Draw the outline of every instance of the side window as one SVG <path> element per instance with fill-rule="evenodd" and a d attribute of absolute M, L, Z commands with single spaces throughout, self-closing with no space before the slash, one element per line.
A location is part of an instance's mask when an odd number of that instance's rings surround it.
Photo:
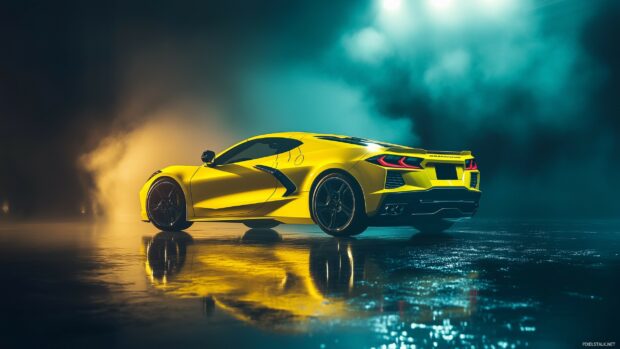
<path fill-rule="evenodd" d="M 221 165 L 256 159 L 258 158 L 270 156 L 288 151 L 300 145 L 301 141 L 285 138 L 262 138 L 243 143 L 218 157 L 215 161 L 216 165 Z"/>
<path fill-rule="evenodd" d="M 293 139 L 285 138 L 274 138 L 275 142 L 274 143 L 275 146 L 277 146 L 276 154 L 283 153 L 291 150 L 301 145 L 302 143 L 301 141 Z"/>

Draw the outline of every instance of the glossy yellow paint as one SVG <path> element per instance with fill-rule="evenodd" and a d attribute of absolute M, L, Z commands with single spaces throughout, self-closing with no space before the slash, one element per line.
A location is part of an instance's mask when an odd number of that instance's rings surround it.
<path fill-rule="evenodd" d="M 189 247 L 189 253 L 185 260 L 192 266 L 184 266 L 177 274 L 155 277 L 147 259 L 146 272 L 154 285 L 169 294 L 181 298 L 212 297 L 220 307 L 227 309 L 229 313 L 246 322 L 257 322 L 254 313 L 263 313 L 259 322 L 271 326 L 280 317 L 296 320 L 296 325 L 301 325 L 307 320 L 318 317 L 338 317 L 346 311 L 346 303 L 341 300 L 330 301 L 317 289 L 311 277 L 308 262 L 308 251 L 292 246 L 271 249 L 258 245 L 246 245 L 229 242 L 215 241 L 215 244 L 201 243 Z"/>
<path fill-rule="evenodd" d="M 194 175 L 191 184 L 194 214 L 198 217 L 221 217 L 237 216 L 248 214 L 257 209 L 257 206 L 265 202 L 273 195 L 278 183 L 274 176 L 254 168 L 257 164 L 276 168 L 278 154 L 270 157 L 219 166 L 215 168 L 207 166 L 200 166 Z"/>
<path fill-rule="evenodd" d="M 197 166 L 168 166 L 147 181 L 140 191 L 141 219 L 148 221 L 145 202 L 152 183 L 162 177 L 170 177 L 179 183 L 185 195 L 188 221 L 234 221 L 269 218 L 285 223 L 313 224 L 309 210 L 309 198 L 312 185 L 319 176 L 326 171 L 344 171 L 351 175 L 359 184 L 363 192 L 367 215 L 375 214 L 385 194 L 426 190 L 435 187 L 463 187 L 473 191 L 479 191 L 480 176 L 476 188 L 469 188 L 471 174 L 480 172 L 463 169 L 465 160 L 474 158 L 469 151 L 447 153 L 430 151 L 380 142 L 364 146 L 320 139 L 316 136 L 343 136 L 295 132 L 289 132 L 256 136 L 238 143 L 219 153 L 218 156 L 243 142 L 264 137 L 282 137 L 300 140 L 303 144 L 289 151 L 277 155 L 213 167 L 204 164 Z M 381 154 L 419 157 L 423 159 L 421 170 L 411 169 L 402 169 L 405 186 L 388 190 L 384 186 L 387 169 L 363 160 Z M 255 168 L 256 164 L 278 169 L 293 182 L 298 189 L 291 195 L 284 196 L 286 189 L 271 175 Z M 436 178 L 434 165 L 438 163 L 452 163 L 456 165 L 458 180 L 440 180 Z"/>
<path fill-rule="evenodd" d="M 368 316 L 370 311 L 382 312 L 381 308 L 370 310 L 347 303 L 347 298 L 363 296 L 367 301 L 383 302 L 383 290 L 372 286 L 379 281 L 389 283 L 396 280 L 384 280 L 386 273 L 382 266 L 364 253 L 369 249 L 354 241 L 341 241 L 329 240 L 322 243 L 300 239 L 282 241 L 282 237 L 273 230 L 251 230 L 239 239 L 221 238 L 193 239 L 184 233 L 161 233 L 145 240 L 145 272 L 153 286 L 171 296 L 182 298 L 209 298 L 236 318 L 253 325 L 291 331 L 304 331 L 315 320 L 359 319 Z M 464 276 L 444 276 L 428 275 L 416 276 L 411 280 L 421 284 L 456 283 L 461 285 L 460 306 L 442 306 L 441 313 L 447 318 L 457 318 L 469 316 L 475 309 L 475 303 L 471 299 L 471 290 L 475 288 L 476 274 Z M 418 299 L 416 303 L 417 307 L 400 315 L 412 322 L 430 322 L 436 315 L 432 307 L 419 307 L 430 300 Z M 435 295 L 430 292 L 427 297 L 432 299 Z"/>

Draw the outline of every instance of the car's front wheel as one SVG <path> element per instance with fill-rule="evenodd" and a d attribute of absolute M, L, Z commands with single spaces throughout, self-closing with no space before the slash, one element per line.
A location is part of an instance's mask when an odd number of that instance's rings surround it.
<path fill-rule="evenodd" d="M 367 228 L 367 220 L 362 193 L 355 182 L 343 173 L 334 172 L 321 177 L 315 185 L 311 195 L 311 201 L 310 205 L 312 217 L 315 223 L 326 233 L 333 236 L 350 236 L 362 233 Z"/>
<path fill-rule="evenodd" d="M 189 228 L 194 223 L 186 221 L 186 209 L 184 193 L 178 184 L 174 180 L 167 178 L 162 178 L 153 183 L 149 191 L 147 198 L 147 210 L 148 216 L 153 225 L 164 231 L 177 231 Z"/>

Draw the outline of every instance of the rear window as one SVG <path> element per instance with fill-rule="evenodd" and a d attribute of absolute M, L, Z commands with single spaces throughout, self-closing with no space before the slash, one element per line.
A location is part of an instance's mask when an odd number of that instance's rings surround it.
<path fill-rule="evenodd" d="M 393 145 L 385 143 L 378 142 L 362 138 L 356 137 L 348 137 L 326 136 L 315 136 L 317 138 L 325 140 L 338 142 L 352 144 L 360 146 L 367 146 L 370 144 L 376 144 L 383 147 L 389 147 Z"/>

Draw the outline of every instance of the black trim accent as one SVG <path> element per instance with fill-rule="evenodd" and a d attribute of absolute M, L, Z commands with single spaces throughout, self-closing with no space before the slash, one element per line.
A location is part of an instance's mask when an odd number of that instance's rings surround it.
<path fill-rule="evenodd" d="M 240 219 L 242 220 L 217 220 L 216 222 L 234 223 L 243 223 L 248 221 L 250 220 L 246 220 Z M 265 219 L 263 220 L 267 220 L 271 221 L 276 222 L 279 224 L 286 224 L 282 222 L 275 219 Z M 262 220 L 264 219 L 259 219 Z"/>
<path fill-rule="evenodd" d="M 380 226 L 393 225 L 405 225 L 420 216 L 446 218 L 457 218 L 470 217 L 474 215 L 478 209 L 481 192 L 467 189 L 467 187 L 435 187 L 427 190 L 402 192 L 386 194 L 383 199 L 375 216 L 370 217 L 370 225 Z"/>
<path fill-rule="evenodd" d="M 370 143 L 379 145 L 383 147 L 389 147 L 393 145 L 384 143 L 372 141 L 367 139 L 356 137 L 350 137 L 344 136 L 346 137 L 330 136 L 315 136 L 316 138 L 324 140 L 333 141 L 361 146 L 366 146 Z"/>
<path fill-rule="evenodd" d="M 255 165 L 254 167 L 259 170 L 263 171 L 272 175 L 286 188 L 286 192 L 283 195 L 284 198 L 294 193 L 297 189 L 294 183 L 284 174 L 280 171 L 274 168 L 268 166 L 260 165 Z"/>
<path fill-rule="evenodd" d="M 401 173 L 401 171 L 388 170 L 386 175 L 385 186 L 386 189 L 392 189 L 400 187 L 405 185 L 405 183 Z"/>
<path fill-rule="evenodd" d="M 280 154 L 296 148 L 303 144 L 300 140 L 284 137 L 265 137 L 245 141 L 230 149 L 213 160 L 212 164 L 215 166 L 230 164 Z M 242 158 L 234 159 L 235 156 L 258 143 L 268 144 L 271 151 L 261 154 L 251 154 L 251 156 L 247 158 Z"/>
<path fill-rule="evenodd" d="M 448 163 L 434 163 L 435 170 L 436 174 L 436 178 L 439 180 L 457 180 L 458 178 L 456 170 L 456 165 Z"/>
<path fill-rule="evenodd" d="M 472 188 L 476 188 L 478 183 L 478 173 L 471 173 L 470 178 L 470 187 Z"/>
<path fill-rule="evenodd" d="M 158 170 L 154 172 L 148 177 L 147 181 L 154 177 L 156 175 L 162 172 L 161 170 Z"/>
<path fill-rule="evenodd" d="M 445 151 L 431 150 L 427 150 L 427 154 L 439 154 L 458 155 L 465 155 L 463 151 Z"/>

